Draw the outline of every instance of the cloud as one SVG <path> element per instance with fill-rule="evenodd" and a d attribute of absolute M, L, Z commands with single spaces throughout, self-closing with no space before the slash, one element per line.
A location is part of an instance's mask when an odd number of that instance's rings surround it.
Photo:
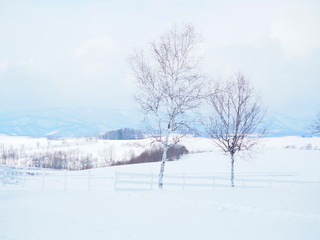
<path fill-rule="evenodd" d="M 2 88 L 1 97 L 2 107 L 11 108 L 16 101 L 16 106 L 56 104 L 72 106 L 120 106 L 126 108 L 132 101 L 131 97 L 136 90 L 134 79 L 127 74 L 130 70 L 126 60 L 133 49 L 148 46 L 148 41 L 155 39 L 174 24 L 183 21 L 193 23 L 203 37 L 203 69 L 206 74 L 215 78 L 240 70 L 250 76 L 255 85 L 263 90 L 272 108 L 282 105 L 285 113 L 296 100 L 305 105 L 304 109 L 312 109 L 318 105 L 316 84 L 319 80 L 320 20 L 318 0 L 287 0 L 275 1 L 236 0 L 224 1 L 215 0 L 185 1 L 136 1 L 84 1 L 71 4 L 67 1 L 46 3 L 31 1 L 22 3 L 18 0 L 13 0 L 6 4 L 0 3 L 0 22 L 7 22 L 0 26 L 0 31 L 4 38 L 0 38 L 0 69 Z"/>
<path fill-rule="evenodd" d="M 33 59 L 29 59 L 25 60 L 17 61 L 12 61 L 4 60 L 0 61 L 0 73 L 3 72 L 5 72 L 9 70 L 9 68 L 16 68 L 14 67 L 23 68 L 28 68 L 34 66 L 34 64 L 35 64 Z"/>
<path fill-rule="evenodd" d="M 113 61 L 117 54 L 118 48 L 114 42 L 110 37 L 106 36 L 101 36 L 86 42 L 76 49 L 75 54 L 76 58 L 78 58 L 84 67 L 84 71 L 95 74 L 99 74 L 104 73 L 106 69 L 110 69 L 110 65 L 112 65 Z"/>
<path fill-rule="evenodd" d="M 11 62 L 9 61 L 0 61 L 0 72 L 4 72 L 8 70 L 11 64 Z"/>
<path fill-rule="evenodd" d="M 273 21 L 272 26 L 271 38 L 280 41 L 283 48 L 288 56 L 304 56 L 308 54 L 313 50 L 320 47 L 320 16 L 318 13 L 320 7 L 313 6 L 313 7 L 306 5 L 288 4 L 278 9 L 278 12 L 276 12 L 276 16 Z"/>
<path fill-rule="evenodd" d="M 18 62 L 16 65 L 20 67 L 31 67 L 35 65 L 35 63 L 34 59 L 26 59 L 28 60 L 23 60 Z"/>

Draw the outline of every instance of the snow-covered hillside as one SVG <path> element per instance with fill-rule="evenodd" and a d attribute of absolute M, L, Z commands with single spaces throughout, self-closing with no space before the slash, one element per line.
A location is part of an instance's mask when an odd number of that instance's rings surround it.
<path fill-rule="evenodd" d="M 115 191 L 112 179 L 100 181 L 94 180 L 93 176 L 114 176 L 115 172 L 139 173 L 146 174 L 158 174 L 160 163 L 151 163 L 102 168 L 89 170 L 92 177 L 90 192 L 87 181 L 69 182 L 65 191 L 61 183 L 58 188 L 50 189 L 48 185 L 42 190 L 40 182 L 24 186 L 0 185 L 0 239 L 7 240 L 74 239 L 78 240 L 91 239 L 140 239 L 227 239 L 250 240 L 257 239 L 268 240 L 272 239 L 279 240 L 287 239 L 294 240 L 318 240 L 320 235 L 320 173 L 320 138 L 306 138 L 288 137 L 264 139 L 260 148 L 248 158 L 237 158 L 235 169 L 236 177 L 243 173 L 274 173 L 289 172 L 298 174 L 285 183 L 264 184 L 260 187 L 252 188 L 243 187 L 242 181 L 236 183 L 236 188 L 224 187 L 185 188 L 165 186 L 163 190 L 157 190 L 156 186 L 152 190 L 138 191 L 134 189 L 127 191 Z M 197 153 L 187 155 L 180 160 L 166 163 L 165 174 L 209 174 L 229 172 L 229 158 L 215 148 L 205 139 L 188 138 L 184 143 L 188 149 Z M 68 173 L 68 181 L 72 181 L 72 174 Z M 80 173 L 87 175 L 87 170 Z M 206 149 L 210 152 L 200 152 Z M 91 152 L 96 148 L 91 147 Z"/>

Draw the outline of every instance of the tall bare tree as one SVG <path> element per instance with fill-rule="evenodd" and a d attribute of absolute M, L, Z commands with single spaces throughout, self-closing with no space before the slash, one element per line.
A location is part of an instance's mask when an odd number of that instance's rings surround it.
<path fill-rule="evenodd" d="M 200 57 L 198 53 L 200 39 L 193 26 L 188 24 L 184 24 L 178 28 L 175 24 L 171 30 L 161 35 L 159 39 L 151 42 L 149 52 L 140 51 L 130 56 L 130 62 L 140 93 L 136 96 L 136 100 L 145 116 L 149 130 L 155 139 L 162 144 L 164 149 L 159 177 L 159 187 L 163 188 L 163 177 L 168 148 L 173 145 L 178 143 L 183 133 L 187 133 L 190 128 L 192 120 L 189 114 L 200 105 L 203 88 L 203 81 L 198 69 Z"/>
<path fill-rule="evenodd" d="M 234 187 L 234 165 L 235 159 L 234 157 L 237 152 L 250 150 L 258 143 L 258 139 L 264 135 L 265 130 L 262 124 L 265 114 L 265 110 L 262 105 L 259 98 L 255 93 L 253 87 L 242 73 L 238 73 L 232 78 L 226 81 L 219 81 L 214 83 L 208 98 L 210 110 L 208 119 L 204 122 L 206 131 L 216 145 L 231 157 L 231 186 Z"/>

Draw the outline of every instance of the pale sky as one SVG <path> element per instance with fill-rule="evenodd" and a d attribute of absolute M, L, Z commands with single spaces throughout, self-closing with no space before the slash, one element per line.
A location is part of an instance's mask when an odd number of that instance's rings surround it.
<path fill-rule="evenodd" d="M 268 109 L 295 117 L 307 118 L 313 116 L 320 106 L 320 1 L 297 0 L 253 1 L 180 0 L 144 1 L 115 0 L 95 1 L 84 0 L 32 1 L 0 0 L 0 111 L 19 110 L 54 107 L 100 107 L 125 109 L 132 109 L 133 105 L 132 97 L 135 91 L 134 81 L 130 75 L 130 68 L 126 60 L 133 50 L 140 47 L 145 48 L 149 42 L 171 27 L 173 23 L 191 22 L 203 37 L 203 70 L 206 75 L 216 78 L 226 76 L 237 71 L 242 71 L 247 75 L 261 94 Z"/>

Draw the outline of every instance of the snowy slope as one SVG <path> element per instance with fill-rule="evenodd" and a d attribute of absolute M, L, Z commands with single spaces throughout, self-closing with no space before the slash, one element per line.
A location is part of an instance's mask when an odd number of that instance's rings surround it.
<path fill-rule="evenodd" d="M 266 188 L 223 188 L 185 189 L 177 188 L 147 191 L 115 191 L 106 187 L 105 189 L 95 188 L 93 180 L 91 191 L 87 191 L 87 185 L 81 186 L 77 190 L 70 188 L 65 192 L 62 188 L 54 190 L 37 188 L 26 190 L 4 186 L 0 187 L 0 239 L 7 240 L 74 239 L 78 240 L 93 239 L 137 239 L 141 240 L 158 239 L 180 239 L 187 240 L 191 239 L 260 240 L 281 240 L 285 239 L 296 240 L 318 240 L 320 235 L 320 184 L 301 183 L 301 181 L 312 180 L 320 181 L 320 150 L 306 150 L 302 147 L 310 143 L 314 146 L 320 146 L 320 138 L 292 138 L 273 138 L 265 139 L 263 146 L 250 158 L 236 159 L 236 173 L 247 172 L 298 172 L 297 182 L 288 184 L 280 185 L 275 184 Z M 177 161 L 167 163 L 165 173 L 188 173 L 229 172 L 228 158 L 215 148 L 211 152 L 197 153 L 188 155 Z M 91 174 L 114 175 L 115 171 L 138 173 L 157 173 L 159 169 L 159 163 L 150 163 L 133 165 L 103 168 L 91 170 Z M 206 144 L 203 140 L 186 139 L 189 149 L 198 149 Z M 295 145 L 297 148 L 285 148 L 286 145 Z"/>

